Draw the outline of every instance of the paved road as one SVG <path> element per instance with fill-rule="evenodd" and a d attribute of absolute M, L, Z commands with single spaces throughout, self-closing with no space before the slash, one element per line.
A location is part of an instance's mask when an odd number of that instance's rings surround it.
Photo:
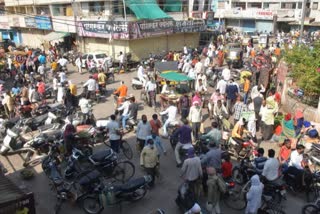
<path fill-rule="evenodd" d="M 174 201 L 177 194 L 177 188 L 183 182 L 179 176 L 179 169 L 176 168 L 175 163 L 174 154 L 167 141 L 165 140 L 165 145 L 168 151 L 167 156 L 162 157 L 161 162 L 161 167 L 160 171 L 163 178 L 161 181 L 156 181 L 156 184 L 154 188 L 150 190 L 144 199 L 136 203 L 130 204 L 124 204 L 120 207 L 106 208 L 103 213 L 147 214 L 155 208 L 162 208 L 169 214 L 174 214 L 179 213 Z M 29 181 L 21 181 L 19 171 L 22 168 L 21 157 L 15 155 L 7 158 L 3 157 L 0 157 L 1 162 L 11 171 L 9 175 L 21 188 L 25 188 L 34 192 L 36 201 L 37 213 L 42 214 L 46 214 L 53 213 L 53 208 L 56 200 L 54 193 L 50 189 L 48 179 L 43 173 L 40 166 L 36 166 L 34 169 L 35 173 L 37 174 L 33 180 Z M 294 194 L 288 193 L 288 199 L 284 204 L 286 208 L 286 213 L 300 213 L 301 208 L 305 202 L 303 194 Z M 112 114 L 114 109 L 112 97 L 107 97 L 106 101 L 94 106 L 94 113 L 97 119 L 104 118 Z M 119 80 L 124 80 L 125 84 L 129 86 L 129 92 L 139 97 L 140 91 L 134 91 L 130 86 L 131 78 L 137 74 L 134 73 L 116 75 L 116 83 L 109 85 L 109 88 L 117 88 L 119 84 Z M 79 90 L 81 90 L 81 82 L 85 81 L 88 77 L 88 74 L 71 73 L 67 76 L 76 84 L 79 84 Z M 81 213 L 81 209 L 75 204 L 64 204 L 60 214 L 66 214 Z M 136 165 L 136 177 L 143 174 L 139 166 L 139 160 L 138 153 L 134 149 L 134 155 L 133 163 Z M 133 148 L 135 148 L 136 141 L 133 133 L 128 133 L 125 138 Z M 149 119 L 153 113 L 153 109 L 143 106 L 143 110 L 139 112 L 139 118 L 142 113 L 147 115 Z M 222 212 L 230 214 L 237 213 L 245 213 L 242 211 L 234 211 L 227 208 L 222 204 Z M 276 147 L 273 145 L 264 143 L 263 147 L 267 148 Z M 209 127 L 209 121 L 206 121 L 206 127 Z"/>

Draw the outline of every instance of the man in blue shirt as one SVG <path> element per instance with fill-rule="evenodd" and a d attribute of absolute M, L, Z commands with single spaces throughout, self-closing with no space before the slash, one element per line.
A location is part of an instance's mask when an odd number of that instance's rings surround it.
<path fill-rule="evenodd" d="M 239 93 L 239 89 L 236 83 L 235 84 L 233 79 L 232 78 L 226 88 L 227 107 L 228 112 L 231 116 L 232 112 L 231 113 L 234 104 L 235 104 L 237 97 Z"/>
<path fill-rule="evenodd" d="M 40 63 L 41 64 L 45 65 L 46 63 L 46 58 L 42 52 L 38 58 L 38 60 Z"/>
<path fill-rule="evenodd" d="M 179 152 L 182 147 L 186 144 L 190 144 L 192 142 L 192 138 L 191 136 L 192 130 L 190 126 L 188 124 L 188 120 L 184 119 L 183 122 L 184 124 L 175 132 L 173 137 L 176 138 L 177 138 L 178 136 L 179 140 L 175 148 L 175 155 L 177 163 L 177 167 L 181 167 L 182 165 L 182 161 L 181 161 Z"/>

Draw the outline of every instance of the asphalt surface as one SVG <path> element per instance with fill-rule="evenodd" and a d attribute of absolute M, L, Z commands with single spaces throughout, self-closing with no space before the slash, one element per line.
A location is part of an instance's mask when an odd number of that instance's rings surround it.
<path fill-rule="evenodd" d="M 164 140 L 165 147 L 167 148 L 167 155 L 161 157 L 160 166 L 161 180 L 156 180 L 156 185 L 147 194 L 142 200 L 135 203 L 126 203 L 110 208 L 105 208 L 102 213 L 147 214 L 157 208 L 161 208 L 168 214 L 176 214 L 181 213 L 177 207 L 174 201 L 177 195 L 178 186 L 184 181 L 179 177 L 180 169 L 176 168 L 176 164 L 173 151 L 168 141 Z M 37 213 L 42 214 L 46 214 L 53 213 L 54 207 L 56 200 L 54 192 L 50 190 L 49 181 L 42 171 L 41 166 L 35 166 L 33 169 L 36 175 L 31 181 L 23 181 L 20 177 L 20 171 L 22 168 L 22 158 L 18 155 L 6 157 L 1 156 L 0 160 L 9 171 L 8 176 L 19 186 L 27 191 L 33 191 L 35 195 Z M 301 213 L 301 208 L 306 202 L 304 193 L 292 193 L 288 190 L 287 199 L 283 204 L 285 213 Z M 114 109 L 113 100 L 113 96 L 109 96 L 102 102 L 93 106 L 94 112 L 97 119 L 102 119 L 107 117 L 113 113 Z M 132 77 L 136 76 L 136 72 L 117 75 L 115 83 L 108 85 L 109 92 L 115 89 L 119 86 L 119 81 L 122 79 L 129 88 L 129 93 L 133 94 L 139 99 L 141 91 L 132 89 L 130 85 Z M 136 173 L 134 177 L 138 177 L 144 174 L 139 165 L 139 157 L 138 153 L 135 149 L 136 141 L 135 134 L 132 132 L 123 137 L 131 146 L 134 152 L 134 157 L 132 161 L 136 167 Z M 74 68 L 70 67 L 69 70 L 68 78 L 78 85 L 78 94 L 81 89 L 82 82 L 86 81 L 88 77 L 88 73 L 80 74 L 73 72 Z M 60 213 L 63 214 L 84 213 L 78 204 L 64 203 Z M 138 118 L 143 114 L 147 115 L 149 120 L 155 111 L 147 106 L 142 105 Z M 222 213 L 234 214 L 239 213 L 244 213 L 244 211 L 235 211 L 225 206 L 222 201 L 221 205 Z M 264 142 L 261 144 L 265 149 L 272 148 L 277 149 L 277 146 L 271 143 Z M 205 127 L 209 127 L 210 121 L 207 119 L 205 123 Z M 104 146 L 99 146 L 95 149 L 100 150 Z M 204 109 L 202 113 L 206 114 L 208 110 Z"/>

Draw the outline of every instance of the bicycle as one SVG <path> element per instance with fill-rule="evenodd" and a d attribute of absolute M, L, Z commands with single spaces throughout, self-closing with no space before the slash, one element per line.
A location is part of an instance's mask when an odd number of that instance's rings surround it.
<path fill-rule="evenodd" d="M 119 150 L 120 152 L 118 153 L 122 153 L 127 159 L 131 160 L 133 157 L 133 152 L 128 142 L 122 139 L 122 134 L 119 141 L 120 143 Z M 105 142 L 104 140 L 104 144 L 108 147 L 112 149 L 111 147 L 110 140 L 106 140 Z"/>
<path fill-rule="evenodd" d="M 317 197 L 319 198 L 315 201 L 317 202 L 307 204 L 304 206 L 303 206 L 302 210 L 302 214 L 318 214 L 320 211 L 320 197 Z"/>

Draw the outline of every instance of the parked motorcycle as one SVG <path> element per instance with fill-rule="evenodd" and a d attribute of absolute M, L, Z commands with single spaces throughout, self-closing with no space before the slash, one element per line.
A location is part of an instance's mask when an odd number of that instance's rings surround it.
<path fill-rule="evenodd" d="M 84 198 L 82 203 L 84 211 L 87 213 L 94 214 L 102 212 L 105 206 L 112 206 L 120 203 L 124 201 L 133 202 L 140 200 L 146 195 L 148 185 L 152 180 L 151 176 L 144 176 L 139 178 L 131 180 L 124 184 L 120 185 L 116 185 L 112 184 L 104 186 L 102 185 L 96 192 L 96 196 L 88 196 Z"/>
<path fill-rule="evenodd" d="M 78 160 L 81 159 L 86 160 L 90 164 L 86 168 L 96 169 L 104 175 L 104 177 L 109 178 L 111 177 L 117 180 L 122 181 L 127 181 L 133 176 L 135 172 L 135 168 L 133 164 L 129 161 L 119 161 L 117 156 L 112 149 L 108 149 L 96 152 L 92 155 L 86 156 L 81 150 L 74 148 L 72 154 L 69 158 L 67 166 L 64 172 L 65 178 L 72 178 L 78 174 L 83 172 L 79 164 Z"/>
<path fill-rule="evenodd" d="M 252 159 L 257 155 L 256 147 L 256 143 L 253 141 L 251 136 L 248 136 L 243 143 L 240 144 L 237 142 L 231 137 L 229 139 L 227 143 L 227 145 L 223 145 L 228 151 L 230 155 L 231 155 L 240 160 L 247 158 Z"/>

